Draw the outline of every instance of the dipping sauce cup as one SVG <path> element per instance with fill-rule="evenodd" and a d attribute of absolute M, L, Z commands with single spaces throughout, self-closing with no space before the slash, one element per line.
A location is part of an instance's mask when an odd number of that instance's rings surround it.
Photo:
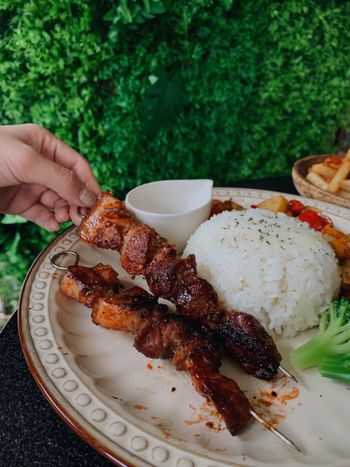
<path fill-rule="evenodd" d="M 176 245 L 179 254 L 183 251 L 189 238 L 199 225 L 208 219 L 211 207 L 213 185 L 213 181 L 209 179 L 188 179 L 186 180 L 165 180 L 148 183 L 137 187 L 130 191 L 127 195 L 125 201 L 127 207 L 134 215 L 139 222 L 147 225 L 153 228 L 162 236 L 168 239 L 169 242 Z"/>

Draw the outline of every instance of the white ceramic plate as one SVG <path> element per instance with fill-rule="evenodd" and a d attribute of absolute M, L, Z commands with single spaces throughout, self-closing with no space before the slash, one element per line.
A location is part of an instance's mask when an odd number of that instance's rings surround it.
<path fill-rule="evenodd" d="M 224 361 L 221 372 L 236 379 L 256 409 L 288 436 L 306 452 L 302 455 L 288 447 L 253 420 L 240 436 L 232 437 L 209 404 L 192 388 L 188 374 L 176 371 L 168 361 L 147 359 L 134 349 L 132 336 L 99 327 L 91 323 L 89 310 L 59 293 L 59 284 L 62 274 L 53 269 L 49 260 L 53 253 L 67 249 L 78 251 L 82 264 L 92 266 L 99 262 L 110 264 L 118 270 L 122 282 L 146 286 L 141 277 L 133 280 L 120 268 L 118 253 L 89 247 L 80 242 L 72 228 L 57 238 L 35 261 L 25 280 L 20 300 L 19 327 L 22 346 L 29 366 L 35 379 L 54 408 L 75 431 L 94 447 L 114 462 L 142 466 L 212 467 L 222 465 L 247 466 L 323 466 L 344 467 L 349 465 L 350 453 L 350 387 L 321 377 L 316 370 L 309 370 L 297 375 L 302 382 L 297 385 L 283 377 L 271 384 L 244 374 L 231 361 Z M 232 197 L 246 207 L 272 196 L 272 192 L 257 190 L 218 188 L 214 194 L 222 199 Z M 350 232 L 349 210 L 343 208 L 286 194 L 288 199 L 295 198 L 318 207 L 333 219 L 335 226 L 346 232 Z M 283 356 L 283 365 L 290 369 L 289 351 L 304 342 L 314 331 L 308 331 L 294 339 L 279 339 L 276 344 Z"/>

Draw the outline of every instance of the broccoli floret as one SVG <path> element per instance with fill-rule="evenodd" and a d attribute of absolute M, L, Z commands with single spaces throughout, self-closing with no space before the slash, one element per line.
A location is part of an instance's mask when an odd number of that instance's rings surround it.
<path fill-rule="evenodd" d="M 319 331 L 316 335 L 303 345 L 291 353 L 291 360 L 294 366 L 299 369 L 304 369 L 316 366 L 325 358 L 330 356 L 348 353 L 350 352 L 350 300 L 343 298 L 331 301 L 328 309 L 322 314 L 319 327 Z"/>
<path fill-rule="evenodd" d="M 338 380 L 339 381 L 347 383 L 350 383 L 350 353 L 346 353 L 348 354 L 329 356 L 322 360 L 319 366 L 319 370 L 322 376 Z"/>

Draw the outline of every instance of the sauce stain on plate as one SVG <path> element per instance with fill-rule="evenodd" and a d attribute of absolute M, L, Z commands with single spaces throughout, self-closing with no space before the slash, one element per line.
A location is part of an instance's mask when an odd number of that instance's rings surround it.
<path fill-rule="evenodd" d="M 184 420 L 185 425 L 194 425 L 202 423 L 208 428 L 218 433 L 224 429 L 224 423 L 222 419 L 219 414 L 211 403 L 207 401 L 203 401 L 199 407 L 195 407 L 189 403 L 189 407 L 192 412 L 192 418 Z"/>
<path fill-rule="evenodd" d="M 296 408 L 295 406 L 290 406 L 289 402 L 298 398 L 300 394 L 300 391 L 298 387 L 288 387 L 288 380 L 286 381 L 279 381 L 270 383 L 269 385 L 259 389 L 259 397 L 254 397 L 254 409 L 264 417 L 266 421 L 272 425 L 276 425 L 284 419 L 290 412 Z M 266 408 L 270 409 L 267 412 Z M 298 407 L 301 404 L 297 404 Z"/>
<path fill-rule="evenodd" d="M 162 435 L 165 440 L 169 439 L 171 437 L 171 433 L 172 423 L 165 419 L 160 417 L 154 416 L 150 418 L 155 422 L 154 425 L 160 431 Z"/>
<path fill-rule="evenodd" d="M 145 405 L 138 403 L 137 403 L 133 405 L 134 408 L 138 410 L 148 410 L 148 406 L 147 408 Z"/>

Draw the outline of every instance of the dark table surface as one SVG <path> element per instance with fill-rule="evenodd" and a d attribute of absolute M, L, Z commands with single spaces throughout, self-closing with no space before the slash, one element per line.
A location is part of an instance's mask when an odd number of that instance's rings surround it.
<path fill-rule="evenodd" d="M 46 400 L 32 378 L 25 361 L 19 341 L 17 330 L 17 318 L 15 314 L 0 335 L 0 466 L 15 467 L 37 466 L 48 467 L 106 466 L 112 464 L 79 438 L 57 415 Z M 234 187 L 244 187 L 270 190 L 296 194 L 293 184 L 289 177 L 282 177 L 260 180 L 239 182 L 235 183 Z"/>

